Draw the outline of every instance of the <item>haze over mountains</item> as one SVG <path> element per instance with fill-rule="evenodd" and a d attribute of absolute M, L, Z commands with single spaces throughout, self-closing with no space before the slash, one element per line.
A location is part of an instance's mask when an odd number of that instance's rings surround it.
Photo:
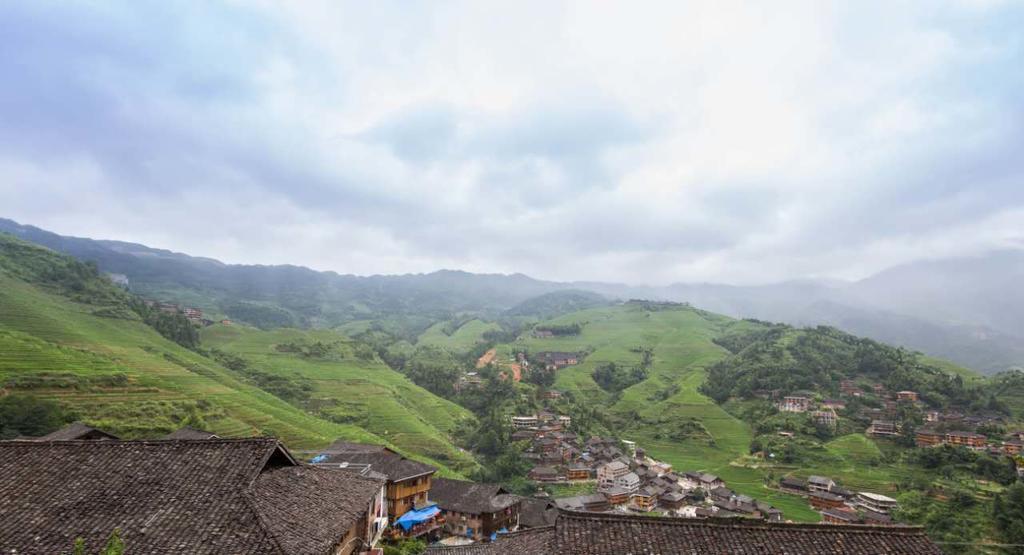
<path fill-rule="evenodd" d="M 706 283 L 650 287 L 598 282 L 557 282 L 538 280 L 524 275 L 475 274 L 447 269 L 427 274 L 360 276 L 315 271 L 299 266 L 264 266 L 234 265 L 131 243 L 62 236 L 31 226 L 0 218 L 0 230 L 82 259 L 95 261 L 101 270 L 128 276 L 133 290 L 145 295 L 199 306 L 209 312 L 245 321 L 309 327 L 330 327 L 382 313 L 405 317 L 473 312 L 489 318 L 563 304 L 576 309 L 602 302 L 595 292 L 608 300 L 636 298 L 689 302 L 698 307 L 732 316 L 784 322 L 796 325 L 825 324 L 948 359 L 988 374 L 1024 365 L 1024 292 L 1017 284 L 1024 283 L 1024 250 L 993 251 L 976 257 L 917 262 L 897 266 L 855 282 L 802 280 L 757 286 L 736 286 Z M 543 304 L 534 299 L 547 294 Z"/>

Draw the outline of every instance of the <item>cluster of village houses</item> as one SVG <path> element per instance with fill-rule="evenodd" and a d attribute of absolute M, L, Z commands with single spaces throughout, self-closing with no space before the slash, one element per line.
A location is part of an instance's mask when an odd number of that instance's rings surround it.
<path fill-rule="evenodd" d="M 212 319 L 205 318 L 202 310 L 195 307 L 184 307 L 175 303 L 152 300 L 144 300 L 144 303 L 148 306 L 170 314 L 182 314 L 187 319 L 194 324 L 202 326 L 209 326 L 215 323 Z M 221 319 L 220 324 L 230 325 L 232 322 L 227 319 Z"/>
<path fill-rule="evenodd" d="M 596 493 L 553 500 L 558 508 L 574 511 L 657 514 L 695 518 L 715 516 L 739 516 L 776 521 L 782 521 L 782 513 L 771 505 L 731 491 L 719 477 L 710 474 L 695 472 L 676 473 L 670 464 L 650 458 L 635 442 L 596 437 L 583 441 L 574 433 L 565 428 L 572 422 L 568 416 L 542 411 L 538 415 L 512 416 L 513 441 L 529 442 L 523 456 L 536 464 L 527 477 L 539 483 L 577 483 L 596 482 Z"/>
<path fill-rule="evenodd" d="M 791 554 L 818 553 L 829 546 L 851 553 L 940 554 L 920 529 L 885 530 L 852 526 L 780 525 L 778 529 L 744 525 L 749 519 L 667 519 L 617 512 L 609 498 L 631 490 L 628 503 L 645 512 L 663 504 L 674 514 L 685 514 L 681 502 L 697 489 L 712 502 L 709 506 L 695 508 L 693 516 L 756 513 L 765 520 L 782 520 L 779 512 L 748 497 L 732 495 L 718 477 L 700 473 L 674 474 L 669 466 L 642 456 L 641 449 L 608 440 L 593 440 L 584 451 L 602 462 L 595 471 L 602 500 L 582 498 L 552 500 L 514 495 L 499 486 L 437 477 L 437 468 L 407 458 L 383 446 L 338 441 L 304 464 L 274 438 L 225 439 L 208 432 L 186 427 L 157 440 L 124 440 L 86 424 L 76 423 L 43 437 L 0 442 L 0 550 L 6 553 L 64 553 L 81 540 L 87 552 L 99 552 L 115 529 L 131 553 L 239 553 L 291 555 L 382 555 L 380 543 L 384 538 L 421 538 L 431 542 L 430 555 L 511 553 L 608 555 L 631 552 L 692 553 L 765 552 L 766 545 Z"/>
<path fill-rule="evenodd" d="M 869 492 L 854 492 L 842 487 L 829 477 L 811 475 L 806 481 L 793 477 L 782 478 L 779 482 L 780 490 L 806 497 L 812 507 L 821 513 L 823 522 L 838 524 L 850 524 L 859 523 L 875 525 L 893 525 L 891 513 L 897 506 L 897 501 L 885 495 Z"/>
<path fill-rule="evenodd" d="M 979 426 L 1002 423 L 1000 417 L 993 415 L 967 415 L 954 411 L 923 410 L 925 425 L 914 431 L 916 444 L 921 448 L 946 444 L 986 451 L 994 455 L 1004 454 L 1016 458 L 1024 448 L 1024 432 L 1011 433 L 1009 438 L 997 444 L 991 443 L 988 437 L 975 431 Z M 884 438 L 900 436 L 903 431 L 896 419 L 897 409 L 901 403 L 910 403 L 924 409 L 917 392 L 908 390 L 891 393 L 882 384 L 870 384 L 870 392 L 882 402 L 882 407 L 862 407 L 861 416 L 872 420 L 865 433 L 871 437 Z M 796 392 L 777 401 L 776 406 L 781 412 L 809 413 L 814 422 L 835 427 L 838 421 L 837 411 L 847 408 L 843 399 L 825 399 L 817 402 L 810 392 Z M 846 397 L 862 397 L 866 391 L 853 380 L 843 380 L 840 386 L 841 394 Z M 1024 460 L 1017 470 L 1024 475 Z M 775 392 L 770 392 L 761 396 L 769 397 Z"/>

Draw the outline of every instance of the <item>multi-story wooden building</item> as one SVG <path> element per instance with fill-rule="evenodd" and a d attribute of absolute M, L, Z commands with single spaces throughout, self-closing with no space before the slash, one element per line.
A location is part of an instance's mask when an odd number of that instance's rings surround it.
<path fill-rule="evenodd" d="M 952 445 L 958 445 L 976 449 L 985 448 L 987 441 L 987 437 L 981 434 L 961 431 L 946 432 L 945 438 L 946 442 Z"/>
<path fill-rule="evenodd" d="M 930 429 L 924 428 L 925 429 L 920 429 L 915 432 L 915 442 L 918 447 L 929 447 L 939 445 L 945 442 L 945 434 Z"/>
<path fill-rule="evenodd" d="M 444 517 L 444 528 L 448 533 L 478 541 L 489 541 L 499 533 L 518 531 L 521 506 L 521 498 L 508 492 L 498 485 L 490 484 L 481 484 L 465 481 L 436 478 L 432 482 L 431 499 L 441 510 Z"/>
<path fill-rule="evenodd" d="M 845 506 L 845 499 L 841 496 L 822 491 L 813 491 L 807 496 L 812 507 L 819 510 L 834 508 L 839 508 Z"/>
<path fill-rule="evenodd" d="M 362 468 L 384 476 L 386 480 L 386 496 L 389 519 L 394 520 L 417 506 L 422 506 L 428 503 L 433 474 L 438 470 L 432 466 L 408 459 L 384 446 L 360 444 L 339 441 L 329 447 L 324 453 L 327 457 L 317 464 L 332 467 L 347 468 L 351 467 Z"/>

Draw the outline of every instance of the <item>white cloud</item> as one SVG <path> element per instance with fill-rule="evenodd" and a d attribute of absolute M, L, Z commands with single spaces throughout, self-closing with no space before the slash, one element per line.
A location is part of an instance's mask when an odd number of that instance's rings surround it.
<path fill-rule="evenodd" d="M 0 93 L 0 115 L 10 122 L 0 133 L 2 215 L 65 233 L 132 240 L 235 262 L 290 263 L 359 274 L 452 268 L 529 273 L 540 277 L 662 283 L 679 280 L 759 282 L 813 275 L 854 277 L 892 263 L 947 252 L 998 247 L 1021 240 L 1022 232 L 1004 215 L 1024 207 L 1021 166 L 1010 147 L 1023 137 L 1017 95 L 1023 46 L 1007 22 L 1021 9 L 991 1 L 938 4 L 697 2 L 362 3 L 325 1 L 164 6 L 149 14 L 130 4 L 40 14 L 32 4 L 0 7 L 0 50 L 19 54 L 0 58 L 0 71 L 11 87 Z"/>

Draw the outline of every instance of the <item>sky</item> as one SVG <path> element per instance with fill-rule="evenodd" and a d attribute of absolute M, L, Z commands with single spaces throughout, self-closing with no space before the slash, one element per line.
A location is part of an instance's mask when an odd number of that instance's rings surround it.
<path fill-rule="evenodd" d="M 652 285 L 701 281 L 752 284 L 807 278 L 855 279 L 909 261 L 1024 246 L 1024 3 L 988 0 L 711 2 L 409 1 L 56 2 L 15 0 L 0 3 L 0 216 L 68 235 L 131 241 L 236 263 L 293 264 L 357 274 L 428 272 L 443 268 L 564 280 L 600 280 Z"/>

